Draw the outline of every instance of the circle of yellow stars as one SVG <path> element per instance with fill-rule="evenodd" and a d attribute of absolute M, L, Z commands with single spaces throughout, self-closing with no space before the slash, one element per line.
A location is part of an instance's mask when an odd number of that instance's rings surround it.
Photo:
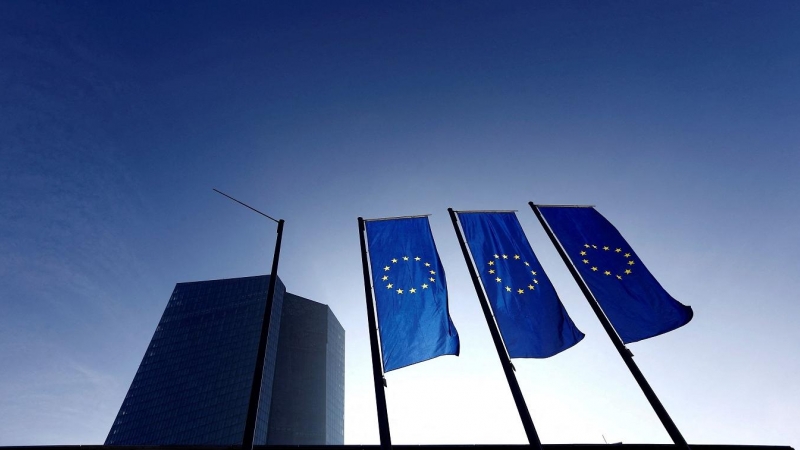
<path fill-rule="evenodd" d="M 625 270 L 619 273 L 614 274 L 609 270 L 602 270 L 602 271 L 603 275 L 608 276 L 614 275 L 618 280 L 622 280 L 624 276 L 632 275 L 635 262 L 630 251 L 625 251 L 621 248 L 614 248 L 613 250 L 608 246 L 600 246 L 589 244 L 584 244 L 580 252 L 580 262 L 583 264 L 588 266 L 591 271 L 600 273 L 601 269 L 592 263 L 589 258 L 590 257 L 589 253 L 596 250 L 606 252 L 612 252 L 621 256 L 626 260 L 625 266 Z"/>
<path fill-rule="evenodd" d="M 405 255 L 400 258 L 392 258 L 389 264 L 383 267 L 384 275 L 380 278 L 387 290 L 393 290 L 397 295 L 409 294 L 413 295 L 419 292 L 419 291 L 429 289 L 434 282 L 435 284 L 437 275 L 429 262 L 422 262 L 422 259 L 418 256 L 411 258 Z M 419 289 L 415 286 L 405 289 L 397 286 L 391 282 L 389 274 L 392 268 L 399 263 L 419 263 L 424 265 L 425 269 L 428 273 L 428 279 L 419 286 Z"/>
<path fill-rule="evenodd" d="M 522 260 L 520 256 L 515 254 L 515 255 L 510 256 L 506 254 L 493 254 L 494 259 L 489 261 L 488 262 L 488 274 L 495 276 L 494 281 L 503 285 L 505 291 L 510 292 L 515 292 L 518 294 L 522 294 L 536 290 L 536 285 L 540 282 L 535 278 L 538 273 L 534 270 L 530 270 L 530 264 L 526 261 Z M 508 279 L 505 283 L 502 278 L 496 273 L 496 267 L 495 260 L 515 260 L 519 261 L 526 266 L 531 276 L 531 280 L 525 289 L 517 287 L 516 289 L 509 284 Z"/>

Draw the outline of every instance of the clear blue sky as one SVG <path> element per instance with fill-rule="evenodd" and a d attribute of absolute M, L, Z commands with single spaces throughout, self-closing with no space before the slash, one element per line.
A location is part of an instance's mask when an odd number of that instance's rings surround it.
<path fill-rule="evenodd" d="M 525 439 L 445 208 L 518 210 L 521 223 L 575 323 L 588 336 L 576 347 L 547 360 L 516 360 L 517 374 L 543 442 L 669 442 L 667 437 L 525 202 L 595 204 L 621 231 L 672 296 L 694 308 L 695 319 L 682 329 L 631 346 L 637 361 L 689 443 L 800 445 L 800 327 L 800 305 L 796 285 L 800 244 L 800 3 L 794 1 L 530 2 L 481 4 L 474 2 L 43 2 L 6 0 L 0 8 L 0 445 L 102 443 L 176 282 L 256 275 L 270 270 L 274 225 L 210 191 L 215 186 L 287 221 L 280 273 L 289 291 L 330 305 L 347 331 L 345 442 L 378 442 L 356 218 L 432 213 L 432 228 L 448 278 L 452 317 L 461 336 L 462 356 L 437 359 L 387 374 L 389 414 L 395 443 L 522 443 Z"/>

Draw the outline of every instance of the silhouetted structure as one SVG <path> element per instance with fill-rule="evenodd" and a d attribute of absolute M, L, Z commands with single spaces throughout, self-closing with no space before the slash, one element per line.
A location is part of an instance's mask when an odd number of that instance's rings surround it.
<path fill-rule="evenodd" d="M 261 326 L 270 276 L 251 277 L 177 284 L 106 440 L 106 445 L 241 445 Z M 328 307 L 286 292 L 283 283 L 277 279 L 255 436 L 255 444 L 343 444 L 344 358 L 344 331 Z"/>
<path fill-rule="evenodd" d="M 281 325 L 274 379 L 267 443 L 300 445 L 317 443 L 344 444 L 344 331 L 329 307 L 286 292 L 284 298 Z"/>

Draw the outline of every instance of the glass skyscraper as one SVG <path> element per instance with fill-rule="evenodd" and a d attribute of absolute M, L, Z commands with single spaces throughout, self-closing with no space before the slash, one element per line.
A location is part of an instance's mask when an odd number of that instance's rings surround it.
<path fill-rule="evenodd" d="M 343 444 L 344 330 L 328 307 L 301 297 L 287 293 L 284 299 L 283 317 L 278 348 L 267 444 L 298 445 L 321 442 Z"/>
<path fill-rule="evenodd" d="M 252 277 L 177 284 L 106 440 L 105 445 L 241 445 L 269 279 L 268 275 Z M 277 279 L 255 436 L 255 444 L 343 444 L 344 356 L 344 330 L 327 306 L 285 292 L 284 284 Z"/>

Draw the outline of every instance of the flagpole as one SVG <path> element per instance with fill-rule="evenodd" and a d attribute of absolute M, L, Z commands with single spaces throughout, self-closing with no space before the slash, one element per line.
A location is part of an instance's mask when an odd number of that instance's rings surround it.
<path fill-rule="evenodd" d="M 276 241 L 270 277 L 266 304 L 263 317 L 255 370 L 251 391 L 242 446 L 247 450 L 253 450 L 257 416 L 260 402 L 260 396 L 263 380 L 263 369 L 271 323 L 271 316 L 273 305 L 283 230 L 285 221 L 281 218 L 278 222 Z"/>
<path fill-rule="evenodd" d="M 369 334 L 371 351 L 374 384 L 379 427 L 381 450 L 387 450 L 391 449 L 391 440 L 386 401 L 385 394 L 385 380 L 383 372 L 379 347 L 374 305 L 374 299 L 372 293 L 372 286 L 366 246 L 365 229 L 365 221 L 361 216 L 358 219 L 362 264 L 368 319 Z"/>
<path fill-rule="evenodd" d="M 492 311 L 482 287 L 459 225 L 457 216 L 453 208 L 448 208 L 449 213 L 464 257 L 466 262 L 488 326 L 499 358 L 526 434 L 529 444 L 541 450 L 542 446 L 517 380 L 510 360 L 493 316 Z"/>
<path fill-rule="evenodd" d="M 546 232 L 548 236 L 580 288 L 592 309 L 620 355 L 641 389 L 675 445 L 688 449 L 689 447 L 687 443 L 633 359 L 633 354 L 624 344 L 605 314 L 591 291 L 574 266 L 539 209 L 532 201 L 528 203 Z"/>
<path fill-rule="evenodd" d="M 271 315 L 274 301 L 274 297 L 283 231 L 285 221 L 283 219 L 277 220 L 266 214 L 216 189 L 212 190 L 228 198 L 277 223 L 277 234 L 268 287 L 267 297 L 262 322 L 254 372 L 243 436 L 242 445 L 242 450 L 253 450 L 256 424 L 260 400 L 260 396 L 263 379 L 264 360 L 265 360 L 271 322 Z"/>

